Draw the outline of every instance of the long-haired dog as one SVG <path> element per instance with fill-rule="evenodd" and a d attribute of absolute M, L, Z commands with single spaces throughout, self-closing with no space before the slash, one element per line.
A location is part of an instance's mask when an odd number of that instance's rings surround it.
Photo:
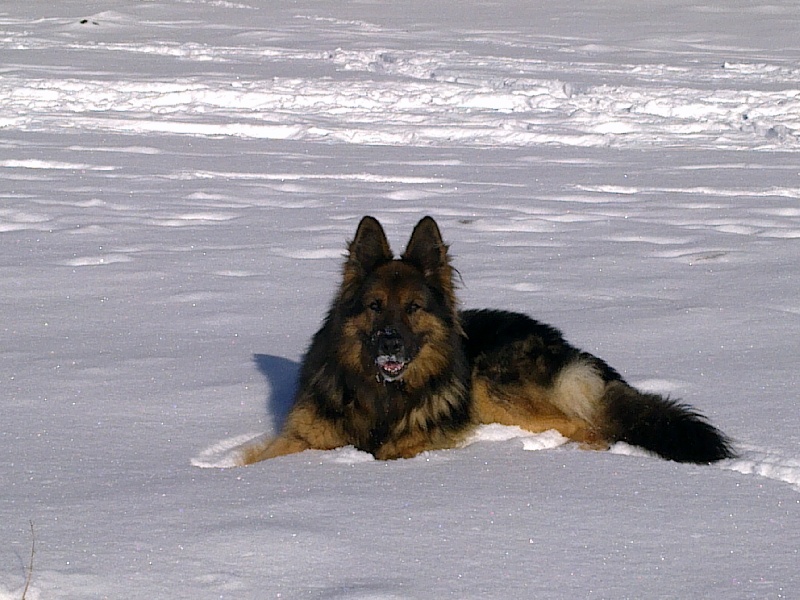
<path fill-rule="evenodd" d="M 382 459 L 407 458 L 422 452 L 458 446 L 479 423 L 499 423 L 537 432 L 553 429 L 588 448 L 603 449 L 618 441 L 642 447 L 668 460 L 706 463 L 734 456 L 730 441 L 693 408 L 656 394 L 641 392 L 625 382 L 618 372 L 598 358 L 569 345 L 558 330 L 522 314 L 495 310 L 459 310 L 455 294 L 454 271 L 436 221 L 426 216 L 416 226 L 403 254 L 395 259 L 379 221 L 364 216 L 348 249 L 341 285 L 322 326 L 314 336 L 302 364 L 296 396 L 281 431 L 274 438 L 249 442 L 231 450 L 231 464 L 247 464 L 308 449 L 332 449 L 350 445 Z"/>

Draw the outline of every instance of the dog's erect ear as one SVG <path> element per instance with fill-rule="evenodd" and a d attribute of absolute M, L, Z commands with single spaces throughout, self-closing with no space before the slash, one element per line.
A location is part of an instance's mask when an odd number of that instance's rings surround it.
<path fill-rule="evenodd" d="M 393 255 L 383 229 L 379 222 L 374 217 L 364 216 L 360 222 L 354 238 L 348 249 L 349 253 L 345 268 L 354 270 L 354 275 L 363 275 L 372 271 L 380 264 L 392 260 Z"/>
<path fill-rule="evenodd" d="M 422 272 L 427 284 L 432 288 L 441 293 L 441 298 L 452 312 L 452 317 L 456 332 L 462 333 L 457 316 L 457 303 L 453 278 L 454 271 L 450 263 L 447 246 L 442 239 L 439 228 L 433 218 L 426 216 L 415 226 L 405 251 L 401 257 L 403 261 L 413 265 Z"/>
<path fill-rule="evenodd" d="M 411 263 L 418 267 L 427 277 L 437 272 L 443 267 L 448 266 L 447 245 L 443 242 L 439 228 L 433 218 L 426 216 L 415 226 L 405 251 L 402 256 L 403 260 Z"/>

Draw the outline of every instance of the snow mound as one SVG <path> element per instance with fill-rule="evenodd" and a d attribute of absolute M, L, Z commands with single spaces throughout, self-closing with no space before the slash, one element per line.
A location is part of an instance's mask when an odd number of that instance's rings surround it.
<path fill-rule="evenodd" d="M 247 445 L 263 438 L 263 434 L 254 434 L 250 433 L 237 436 L 220 441 L 207 448 L 191 460 L 191 465 L 202 468 L 228 468 L 242 466 L 238 459 L 241 457 L 241 449 Z"/>
<path fill-rule="evenodd" d="M 362 463 L 375 461 L 375 458 L 367 452 L 359 450 L 352 446 L 347 446 L 328 452 L 323 452 L 321 462 L 336 464 L 353 465 Z"/>
<path fill-rule="evenodd" d="M 464 445 L 468 446 L 478 442 L 502 442 L 514 440 L 521 440 L 524 449 L 533 451 L 551 449 L 566 444 L 569 440 L 556 431 L 552 430 L 537 434 L 525 430 L 515 426 L 507 426 L 496 424 L 480 425 L 466 441 Z"/>
<path fill-rule="evenodd" d="M 746 447 L 739 458 L 721 463 L 722 468 L 747 475 L 754 475 L 790 484 L 795 490 L 800 491 L 800 458 L 787 457 L 776 451 L 753 447 Z"/>

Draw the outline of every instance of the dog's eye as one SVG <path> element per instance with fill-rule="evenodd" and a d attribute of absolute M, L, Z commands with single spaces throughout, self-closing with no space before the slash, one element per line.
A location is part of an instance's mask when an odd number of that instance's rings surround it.
<path fill-rule="evenodd" d="M 374 312 L 379 313 L 382 311 L 382 304 L 380 300 L 373 300 L 368 306 L 369 309 Z"/>
<path fill-rule="evenodd" d="M 414 302 L 410 302 L 406 308 L 406 312 L 410 315 L 416 313 L 417 311 L 421 309 L 421 307 L 418 303 Z"/>

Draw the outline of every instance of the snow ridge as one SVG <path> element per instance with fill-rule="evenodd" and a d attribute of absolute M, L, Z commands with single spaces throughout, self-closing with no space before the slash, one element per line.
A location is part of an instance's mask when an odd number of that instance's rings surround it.
<path fill-rule="evenodd" d="M 718 462 L 715 467 L 747 475 L 752 475 L 787 483 L 800 493 L 800 459 L 785 456 L 778 452 L 752 446 L 742 447 L 740 458 Z M 495 424 L 481 425 L 464 443 L 464 449 L 474 444 L 519 441 L 523 450 L 530 451 L 550 450 L 564 446 L 578 448 L 555 429 L 537 434 L 526 431 L 518 427 Z M 262 440 L 267 434 L 246 434 L 221 440 L 204 450 L 191 460 L 192 465 L 202 468 L 230 468 L 241 464 L 238 460 L 244 447 L 254 442 Z M 344 464 L 354 464 L 374 461 L 372 455 L 347 447 L 319 454 L 325 457 L 325 461 Z M 615 454 L 637 457 L 652 457 L 646 450 L 623 443 L 617 443 L 609 451 Z M 425 456 L 441 454 L 434 452 Z"/>
<path fill-rule="evenodd" d="M 746 446 L 739 458 L 721 463 L 722 468 L 747 475 L 753 475 L 790 484 L 796 491 L 800 492 L 800 458 L 786 456 L 779 452 L 753 446 Z"/>
<path fill-rule="evenodd" d="M 630 75 L 617 84 L 573 84 L 554 77 L 558 65 L 523 59 L 514 60 L 460 53 L 338 49 L 332 53 L 303 55 L 302 61 L 320 62 L 339 71 L 363 73 L 359 79 L 304 78 L 238 79 L 233 82 L 212 77 L 199 78 L 130 80 L 52 78 L 35 79 L 10 75 L 0 78 L 0 96 L 7 99 L 0 108 L 0 125 L 29 131 L 88 130 L 133 133 L 174 133 L 196 136 L 229 136 L 258 139 L 324 140 L 350 144 L 445 146 L 457 145 L 520 147 L 547 144 L 589 147 L 674 146 L 688 144 L 725 149 L 785 150 L 800 147 L 800 89 L 705 88 L 708 79 L 730 82 L 746 70 L 727 68 L 723 73 L 703 71 L 682 74 L 679 88 L 653 84 L 646 68 L 629 66 Z M 298 60 L 296 52 L 274 49 L 268 59 L 289 64 Z M 208 48 L 201 54 L 209 60 L 219 60 L 235 50 Z M 785 69 L 767 66 L 754 67 L 766 77 L 786 77 Z M 673 78 L 677 75 L 653 64 L 649 69 Z M 142 46 L 138 51 L 151 54 L 155 49 Z M 184 51 L 196 60 L 197 49 Z M 585 65 L 587 71 L 598 65 Z"/>
<path fill-rule="evenodd" d="M 201 468 L 229 468 L 240 466 L 241 450 L 248 445 L 264 438 L 266 435 L 258 434 L 243 434 L 241 435 L 224 439 L 207 448 L 191 460 L 191 465 Z"/>

